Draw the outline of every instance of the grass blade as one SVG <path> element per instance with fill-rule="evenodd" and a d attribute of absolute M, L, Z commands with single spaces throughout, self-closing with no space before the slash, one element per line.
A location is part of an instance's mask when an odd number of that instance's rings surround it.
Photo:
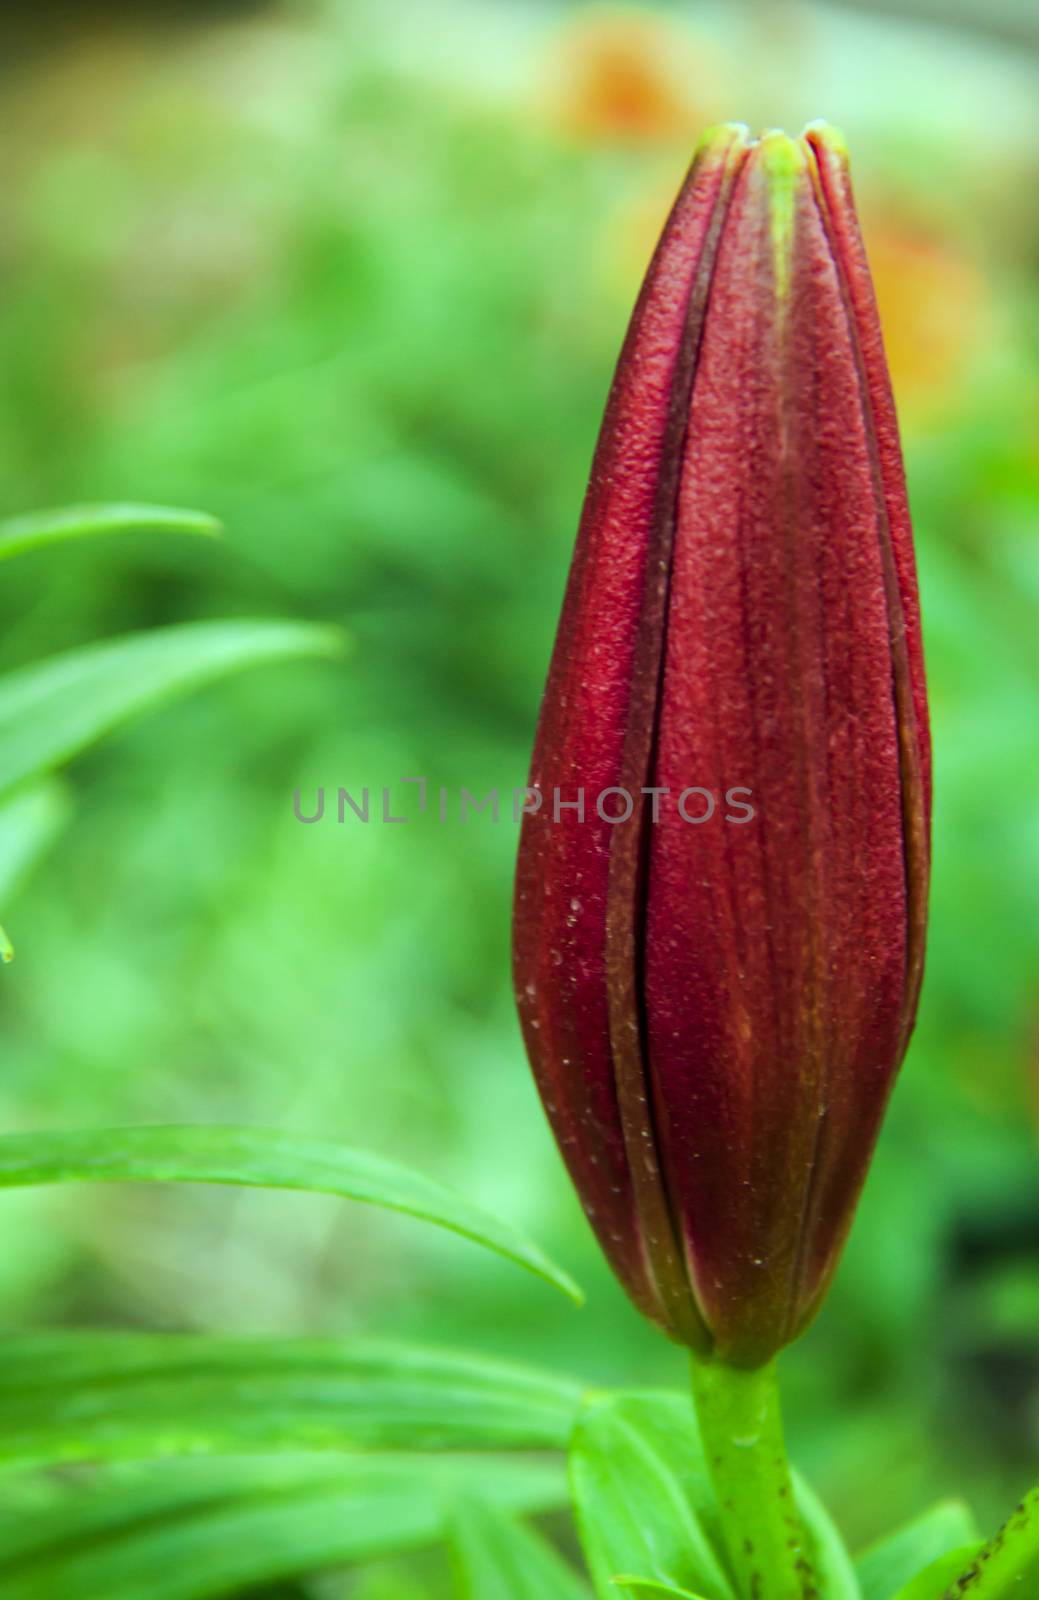
<path fill-rule="evenodd" d="M 0 793 L 71 758 L 104 734 L 159 702 L 245 667 L 305 655 L 335 655 L 342 647 L 342 636 L 327 627 L 283 621 L 230 621 L 185 624 L 137 634 L 73 650 L 6 675 L 0 682 Z"/>
<path fill-rule="evenodd" d="M 890 1600 L 922 1570 L 950 1553 L 980 1542 L 980 1535 L 971 1512 L 961 1501 L 948 1501 L 940 1503 L 874 1545 L 858 1558 L 856 1568 L 864 1600 Z"/>
<path fill-rule="evenodd" d="M 619 1393 L 592 1397 L 582 1411 L 570 1447 L 571 1489 L 583 1548 L 601 1600 L 611 1600 L 625 1592 L 614 1583 L 618 1575 L 630 1574 L 659 1583 L 665 1591 L 690 1592 L 707 1600 L 734 1600 L 732 1587 L 712 1542 L 711 1512 L 713 1505 L 691 1402 L 684 1395 Z"/>
<path fill-rule="evenodd" d="M 542 1536 L 488 1501 L 481 1493 L 479 1499 L 460 1499 L 453 1505 L 447 1529 L 459 1600 L 591 1600 L 590 1590 L 556 1551 Z"/>
<path fill-rule="evenodd" d="M 0 1188 L 84 1181 L 134 1181 L 217 1184 L 326 1193 L 403 1212 L 453 1231 L 517 1263 L 580 1302 L 581 1294 L 570 1278 L 509 1223 L 497 1220 L 435 1181 L 384 1158 L 335 1143 L 262 1128 L 209 1125 L 169 1125 L 34 1133 L 0 1136 Z"/>
<path fill-rule="evenodd" d="M 444 1503 L 457 1494 L 478 1490 L 494 1507 L 522 1512 L 540 1512 L 566 1500 L 562 1469 L 542 1463 L 490 1458 L 425 1459 L 376 1457 L 328 1464 L 319 1461 L 175 1463 L 65 1498 L 46 1511 L 0 1520 L 0 1588 L 5 1600 L 99 1600 L 203 1600 L 438 1541 L 443 1535 Z"/>
<path fill-rule="evenodd" d="M 51 778 L 14 791 L 0 801 L 0 899 L 7 899 L 15 893 L 35 863 L 50 845 L 66 821 L 70 811 L 68 797 L 60 783 Z"/>
<path fill-rule="evenodd" d="M 463 1450 L 563 1448 L 581 1400 L 578 1386 L 565 1378 L 475 1356 L 339 1340 L 266 1340 L 127 1333 L 60 1332 L 0 1340 L 0 1461 L 18 1467 L 66 1461 L 114 1461 L 203 1452 L 243 1455 L 275 1450 L 340 1451 L 355 1449 Z"/>
<path fill-rule="evenodd" d="M 121 532 L 163 532 L 218 537 L 223 529 L 217 520 L 203 513 L 143 504 L 118 503 L 101 505 L 82 505 L 42 511 L 0 521 L 0 561 L 40 547 L 69 540 Z"/>

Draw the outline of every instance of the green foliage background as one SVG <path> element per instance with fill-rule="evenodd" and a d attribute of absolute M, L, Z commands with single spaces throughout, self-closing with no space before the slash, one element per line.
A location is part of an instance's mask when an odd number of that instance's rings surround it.
<path fill-rule="evenodd" d="M 609 1279 L 566 1184 L 523 1061 L 507 980 L 513 824 L 414 817 L 409 826 L 296 822 L 292 790 L 393 785 L 417 773 L 450 790 L 520 786 L 602 400 L 639 276 L 698 130 L 719 116 L 796 126 L 821 113 L 846 128 L 891 346 L 918 536 L 936 746 L 935 881 L 929 967 L 921 1018 L 844 1268 L 819 1324 L 784 1361 L 791 1449 L 856 1543 L 949 1492 L 967 1491 L 987 1526 L 1032 1478 L 1039 1445 L 1039 810 L 1039 253 L 1036 54 L 987 39 L 982 15 L 957 30 L 808 5 L 597 7 L 314 0 L 176 22 L 162 12 L 21 21 L 6 62 L 0 313 L 0 512 L 115 498 L 204 507 L 227 525 L 224 543 L 138 535 L 29 554 L 3 571 L 1 667 L 129 629 L 236 615 L 287 615 L 346 627 L 348 658 L 271 664 L 152 716 L 72 766 L 76 821 L 3 913 L 19 958 L 3 975 L 0 1113 L 7 1130 L 146 1121 L 238 1121 L 325 1134 L 416 1164 L 535 1235 L 590 1291 L 581 1313 L 508 1265 L 417 1225 L 310 1196 L 89 1188 L 4 1195 L 0 1304 L 7 1329 L 80 1323 L 223 1332 L 384 1333 L 532 1358 L 596 1383 L 681 1382 L 681 1357 L 641 1324 Z M 307 1592 L 395 1600 L 448 1594 L 444 1558 L 404 1558 Z"/>

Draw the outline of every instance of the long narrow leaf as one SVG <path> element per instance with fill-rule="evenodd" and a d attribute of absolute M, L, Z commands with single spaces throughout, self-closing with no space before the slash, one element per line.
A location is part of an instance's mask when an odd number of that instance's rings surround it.
<path fill-rule="evenodd" d="M 53 779 L 44 781 L 15 791 L 0 801 L 0 900 L 4 900 L 14 892 L 40 855 L 46 850 L 64 823 L 69 809 L 63 790 Z M 0 926 L 0 960 L 6 963 L 13 959 L 14 950 L 6 931 Z"/>
<path fill-rule="evenodd" d="M 280 1450 L 561 1448 L 565 1443 L 581 1401 L 578 1387 L 566 1379 L 477 1357 L 335 1340 L 249 1340 L 154 1334 L 51 1333 L 0 1341 L 0 1461 L 11 1467 L 79 1460 L 113 1461 L 202 1452 L 240 1454 Z"/>
<path fill-rule="evenodd" d="M 985 1547 L 979 1542 L 948 1553 L 939 1558 L 896 1592 L 895 1600 L 958 1600 L 962 1596 L 966 1600 L 971 1592 L 971 1587 L 964 1587 L 963 1580 Z M 1000 1600 L 1006 1593 L 1009 1600 L 1009 1592 L 989 1590 L 989 1596 L 998 1594 Z M 1034 1590 L 1019 1591 L 1025 1595 L 1034 1594 Z"/>
<path fill-rule="evenodd" d="M 1039 1591 L 1039 1487 L 1033 1487 L 998 1530 L 983 1543 L 967 1547 L 965 1551 L 944 1555 L 898 1592 L 897 1600 L 932 1600 L 932 1591 L 943 1600 L 967 1600 L 1032 1600 Z M 942 1590 L 937 1579 L 945 1580 L 948 1589 Z"/>
<path fill-rule="evenodd" d="M 157 703 L 229 673 L 259 663 L 307 655 L 337 653 L 343 639 L 334 629 L 277 620 L 179 624 L 73 650 L 5 676 L 0 682 L 0 793 L 71 758 L 106 732 Z"/>
<path fill-rule="evenodd" d="M 813 1572 L 820 1600 L 861 1600 L 861 1590 L 854 1566 L 846 1546 L 828 1511 L 814 1491 L 798 1472 L 793 1472 L 794 1493 L 806 1535 Z"/>
<path fill-rule="evenodd" d="M 453 1507 L 448 1524 L 449 1542 L 459 1600 L 591 1600 L 589 1589 L 549 1543 L 533 1530 L 507 1514 L 481 1494 L 479 1499 L 459 1499 Z"/>
<path fill-rule="evenodd" d="M 203 513 L 150 505 L 127 504 L 82 505 L 38 512 L 0 521 L 0 560 L 49 544 L 116 532 L 167 532 L 214 537 L 221 533 L 221 525 L 217 520 Z"/>
<path fill-rule="evenodd" d="M 972 1513 L 961 1501 L 947 1501 L 939 1504 L 865 1551 L 857 1560 L 856 1567 L 864 1600 L 892 1600 L 899 1590 L 926 1567 L 952 1552 L 981 1541 Z"/>
<path fill-rule="evenodd" d="M 203 1125 L 170 1125 L 35 1133 L 0 1136 L 0 1188 L 82 1181 L 135 1181 L 214 1184 L 321 1192 L 397 1210 L 434 1223 L 490 1248 L 539 1276 L 580 1302 L 580 1293 L 573 1281 L 509 1223 L 497 1220 L 443 1186 L 407 1168 L 380 1157 L 331 1142 L 261 1128 Z"/>
<path fill-rule="evenodd" d="M 733 1590 L 724 1556 L 718 1513 L 709 1479 L 691 1400 L 680 1394 L 634 1392 L 591 1398 L 582 1412 L 571 1446 L 571 1482 L 580 1533 L 601 1600 L 619 1592 L 648 1592 L 656 1583 L 659 1592 L 731 1600 Z M 861 1600 L 851 1560 L 827 1512 L 810 1488 L 794 1474 L 795 1495 L 804 1523 L 820 1600 Z"/>
<path fill-rule="evenodd" d="M 710 1497 L 691 1401 L 667 1394 L 619 1394 L 591 1399 L 583 1410 L 573 1437 L 570 1455 L 571 1488 L 582 1545 L 601 1600 L 620 1595 L 615 1579 L 630 1573 L 677 1591 L 690 1591 L 709 1600 L 734 1600 L 732 1587 L 712 1543 L 707 1519 Z"/>
<path fill-rule="evenodd" d="M 272 1471 L 269 1462 L 173 1463 L 108 1487 L 73 1496 L 42 1513 L 0 1521 L 0 1591 L 6 1600 L 204 1600 L 239 1592 L 243 1586 L 271 1583 L 435 1542 L 443 1536 L 444 1502 L 475 1489 L 492 1505 L 527 1513 L 555 1507 L 566 1497 L 562 1471 L 544 1464 L 497 1458 L 438 1460 L 371 1458 L 328 1466 L 301 1460 Z"/>
<path fill-rule="evenodd" d="M 672 1600 L 702 1600 L 702 1597 L 694 1595 L 688 1590 L 680 1589 L 653 1579 L 647 1579 L 629 1575 L 619 1575 L 614 1581 L 619 1591 L 628 1593 L 633 1596 L 665 1596 Z"/>
<path fill-rule="evenodd" d="M 65 823 L 71 808 L 64 788 L 56 780 L 47 779 L 13 792 L 0 801 L 0 899 L 6 900 L 15 893 L 40 856 L 45 852 Z"/>

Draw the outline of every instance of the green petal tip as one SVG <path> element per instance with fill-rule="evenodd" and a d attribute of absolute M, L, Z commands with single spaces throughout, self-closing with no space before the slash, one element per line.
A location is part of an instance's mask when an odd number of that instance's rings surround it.
<path fill-rule="evenodd" d="M 694 152 L 694 160 L 715 153 L 722 155 L 735 146 L 748 147 L 753 141 L 748 126 L 740 122 L 725 122 L 711 125 L 704 130 L 697 141 Z"/>
<path fill-rule="evenodd" d="M 849 151 L 846 138 L 840 129 L 822 119 L 807 123 L 801 138 L 813 146 L 820 146 L 847 164 L 849 160 Z"/>

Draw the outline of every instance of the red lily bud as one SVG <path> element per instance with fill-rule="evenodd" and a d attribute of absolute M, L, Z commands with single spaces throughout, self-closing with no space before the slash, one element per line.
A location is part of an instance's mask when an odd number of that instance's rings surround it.
<path fill-rule="evenodd" d="M 804 1329 L 827 1289 L 864 1179 L 887 1097 L 912 1029 L 922 969 L 929 864 L 930 754 L 914 562 L 893 399 L 840 136 L 817 125 L 798 140 L 726 126 L 705 135 L 660 242 L 628 330 L 600 435 L 539 724 L 530 780 L 542 803 L 523 818 L 514 927 L 516 989 L 525 1040 L 551 1124 L 599 1241 L 634 1302 L 679 1340 L 734 1364 L 757 1365 Z"/>

